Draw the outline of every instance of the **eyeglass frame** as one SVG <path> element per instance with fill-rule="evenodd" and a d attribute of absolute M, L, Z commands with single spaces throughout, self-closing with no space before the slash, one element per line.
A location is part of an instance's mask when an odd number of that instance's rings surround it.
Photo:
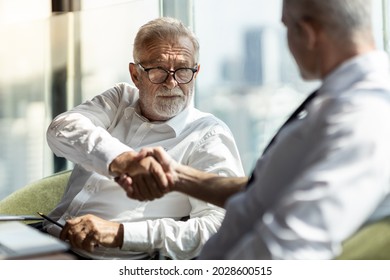
<path fill-rule="evenodd" d="M 151 83 L 156 84 L 161 84 L 166 82 L 169 77 L 170 74 L 178 84 L 186 84 L 190 83 L 193 79 L 196 72 L 197 73 L 199 70 L 198 65 L 197 65 L 193 68 L 187 67 L 183 67 L 173 70 L 168 70 L 161 67 L 154 67 L 146 68 L 140 63 L 132 63 L 138 66 L 140 66 L 141 69 L 147 73 L 148 78 Z M 165 71 L 167 74 L 166 79 L 159 83 L 156 83 L 150 80 L 149 73 L 150 70 L 155 70 L 153 69 L 157 69 Z M 192 75 L 191 79 L 187 82 L 183 83 L 178 81 L 175 76 L 177 71 L 182 70 L 184 70 L 183 69 L 192 71 Z"/>

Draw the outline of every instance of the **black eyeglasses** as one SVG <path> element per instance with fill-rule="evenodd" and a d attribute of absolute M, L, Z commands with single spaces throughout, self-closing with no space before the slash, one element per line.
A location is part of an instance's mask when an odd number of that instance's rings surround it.
<path fill-rule="evenodd" d="M 140 66 L 142 70 L 146 72 L 151 83 L 158 84 L 164 83 L 167 79 L 168 79 L 169 75 L 173 75 L 173 77 L 177 82 L 179 84 L 186 84 L 192 81 L 194 74 L 198 71 L 198 67 L 192 68 L 179 68 L 173 71 L 171 70 L 167 70 L 163 68 L 159 67 L 146 68 L 144 67 L 139 63 L 136 65 Z"/>

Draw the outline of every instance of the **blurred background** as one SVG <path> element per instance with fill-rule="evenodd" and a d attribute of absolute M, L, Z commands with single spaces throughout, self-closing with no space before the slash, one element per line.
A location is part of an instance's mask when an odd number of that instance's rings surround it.
<path fill-rule="evenodd" d="M 45 134 L 50 121 L 57 115 L 106 90 L 118 82 L 131 82 L 128 72 L 128 63 L 132 61 L 133 39 L 139 27 L 148 21 L 159 16 L 172 16 L 180 19 L 194 30 L 199 39 L 201 47 L 200 56 L 201 71 L 196 83 L 195 107 L 213 113 L 228 124 L 236 139 L 244 165 L 245 171 L 249 175 L 255 163 L 268 141 L 290 113 L 319 83 L 302 81 L 286 44 L 284 28 L 280 22 L 282 0 L 58 0 L 0 0 L 0 199 L 28 183 L 59 171 L 72 168 L 72 164 L 64 159 L 55 157 L 47 146 Z M 389 51 L 389 18 L 390 12 L 388 0 L 373 0 L 374 5 L 373 27 L 378 48 Z"/>

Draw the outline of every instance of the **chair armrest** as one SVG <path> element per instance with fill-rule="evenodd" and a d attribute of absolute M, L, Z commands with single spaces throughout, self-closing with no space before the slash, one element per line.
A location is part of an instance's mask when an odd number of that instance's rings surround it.
<path fill-rule="evenodd" d="M 0 214 L 25 215 L 35 215 L 37 211 L 47 213 L 51 211 L 59 202 L 64 192 L 72 170 L 67 170 L 52 175 L 33 182 L 14 192 L 2 200 L 0 202 Z"/>
<path fill-rule="evenodd" d="M 352 236 L 343 243 L 343 252 L 335 259 L 354 260 L 390 260 L 390 216 L 383 219 L 365 226 Z"/>

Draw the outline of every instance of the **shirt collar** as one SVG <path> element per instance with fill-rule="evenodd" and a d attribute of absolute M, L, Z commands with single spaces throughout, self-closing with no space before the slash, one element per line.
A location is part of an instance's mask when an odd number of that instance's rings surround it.
<path fill-rule="evenodd" d="M 176 116 L 164 122 L 154 121 L 156 122 L 150 122 L 148 119 L 141 115 L 139 105 L 139 101 L 137 100 L 134 106 L 135 107 L 130 107 L 125 110 L 126 117 L 129 117 L 129 114 L 132 114 L 127 110 L 134 110 L 134 112 L 142 121 L 152 123 L 157 129 L 158 127 L 163 128 L 169 128 L 173 130 L 175 134 L 176 137 L 182 133 L 188 123 L 190 122 L 192 113 L 193 113 L 194 108 L 192 104 L 191 104 Z"/>
<path fill-rule="evenodd" d="M 349 87 L 354 83 L 362 78 L 369 73 L 378 73 L 378 75 L 387 75 L 389 72 L 389 57 L 386 52 L 380 51 L 372 51 L 352 58 L 344 62 L 327 76 L 324 78 L 323 83 L 320 89 L 320 92 L 324 92 L 337 93 Z"/>
<path fill-rule="evenodd" d="M 194 106 L 190 105 L 177 115 L 166 122 L 166 124 L 170 126 L 175 132 L 176 136 L 180 135 L 186 126 L 189 122 L 191 114 L 192 110 L 193 112 L 193 107 Z"/>

